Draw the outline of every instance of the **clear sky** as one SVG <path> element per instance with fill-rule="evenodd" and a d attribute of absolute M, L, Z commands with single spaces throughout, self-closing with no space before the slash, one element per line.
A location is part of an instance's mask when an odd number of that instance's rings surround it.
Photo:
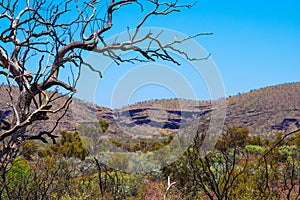
<path fill-rule="evenodd" d="M 287 0 L 283 1 L 275 0 L 198 0 L 197 4 L 191 9 L 185 9 L 180 13 L 176 13 L 166 16 L 152 17 L 143 27 L 157 27 L 176 31 L 185 35 L 191 35 L 203 32 L 210 32 L 214 35 L 198 37 L 195 41 L 203 47 L 206 52 L 211 54 L 211 58 L 220 74 L 224 84 L 226 96 L 234 95 L 263 87 L 279 84 L 300 81 L 300 0 Z M 103 73 L 104 77 L 100 81 L 91 79 L 87 75 L 84 84 L 79 90 L 78 96 L 89 101 L 108 107 L 114 107 L 112 103 L 115 89 L 120 82 L 126 79 L 126 75 L 133 70 L 138 68 L 138 65 L 124 64 L 120 66 L 112 65 Z M 180 94 L 167 86 L 153 79 L 153 84 L 139 83 L 139 87 L 132 86 L 128 99 L 119 98 L 123 101 L 116 103 L 116 107 L 146 100 L 162 98 L 194 98 L 191 94 Z M 192 76 L 195 74 L 188 64 L 183 61 L 182 68 L 175 68 L 167 63 L 158 63 L 152 66 L 164 77 L 163 71 L 169 68 L 160 71 L 155 67 L 162 64 L 176 70 L 177 74 L 173 76 L 174 80 L 169 80 L 171 85 L 175 83 L 179 84 L 190 84 L 195 93 L 195 99 L 202 100 L 211 99 L 205 80 L 201 78 Z M 138 6 L 128 6 L 119 10 L 114 17 L 113 29 L 105 36 L 108 38 L 117 35 L 129 28 L 134 28 L 142 15 Z M 149 74 L 133 76 L 130 80 L 144 80 Z M 128 82 L 121 83 L 128 86 L 135 81 Z M 97 62 L 97 65 L 103 66 L 103 60 Z M 188 83 L 178 81 L 182 79 L 188 79 Z M 184 4 L 193 0 L 182 0 Z M 126 94 L 129 92 L 121 88 Z"/>
<path fill-rule="evenodd" d="M 215 33 L 211 36 L 205 37 L 197 40 L 212 56 L 220 71 L 228 94 L 234 94 L 265 86 L 281 83 L 296 81 L 300 81 L 300 1 L 294 0 L 278 1 L 280 0 L 242 0 L 229 0 L 225 1 L 215 0 L 200 0 L 194 8 L 181 13 L 181 16 L 176 16 L 176 25 L 171 18 L 165 21 L 165 26 L 172 23 L 169 27 L 189 35 L 198 32 L 210 32 Z"/>
<path fill-rule="evenodd" d="M 288 82 L 300 81 L 300 11 L 300 2 L 296 0 L 288 0 L 284 1 L 274 0 L 245 0 L 241 1 L 235 0 L 222 1 L 212 0 L 203 0 L 198 2 L 197 6 L 190 13 L 193 20 L 198 21 L 198 28 L 189 27 L 188 31 L 212 31 L 214 35 L 199 41 L 212 55 L 222 75 L 225 86 L 226 93 L 230 95 L 240 92 L 244 92 L 266 86 Z"/>
<path fill-rule="evenodd" d="M 191 9 L 185 11 L 167 16 L 154 17 L 145 25 L 151 27 L 159 27 L 171 29 L 182 33 L 186 35 L 191 35 L 202 32 L 212 32 L 214 35 L 201 37 L 195 40 L 208 52 L 215 63 L 223 79 L 226 96 L 232 95 L 249 91 L 249 90 L 284 83 L 300 81 L 300 2 L 297 0 L 288 0 L 284 1 L 272 0 L 242 0 L 244 1 L 232 0 L 223 1 L 219 0 L 201 0 Z M 153 85 L 139 89 L 128 103 L 158 98 L 177 97 L 170 94 L 173 93 Z M 137 21 L 139 9 L 131 7 L 119 12 L 116 16 L 115 21 L 116 28 L 110 33 L 115 34 L 123 30 L 125 25 L 133 29 L 133 24 Z M 104 92 L 97 92 L 96 102 L 109 107 L 109 101 L 110 95 L 108 91 Z M 206 95 L 197 98 L 210 99 Z M 102 85 L 111 90 L 104 81 Z M 122 72 L 127 74 L 126 70 Z"/>

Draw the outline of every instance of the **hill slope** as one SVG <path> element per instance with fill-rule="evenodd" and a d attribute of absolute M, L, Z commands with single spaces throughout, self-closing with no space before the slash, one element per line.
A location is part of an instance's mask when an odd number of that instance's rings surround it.
<path fill-rule="evenodd" d="M 75 99 L 70 109 L 59 125 L 59 129 L 73 130 L 77 124 L 90 124 L 100 119 L 106 119 L 110 124 L 107 134 L 114 134 L 126 136 L 137 136 L 136 133 L 141 137 L 152 137 L 156 135 L 162 135 L 176 131 L 180 128 L 188 125 L 196 119 L 200 120 L 202 124 L 207 122 L 213 110 L 213 105 L 209 102 L 199 102 L 187 100 L 160 100 L 149 102 L 145 102 L 114 110 L 98 106 Z M 279 131 L 285 131 L 300 127 L 300 83 L 291 83 L 264 88 L 228 98 L 226 100 L 226 125 L 248 126 L 251 134 L 268 134 Z M 51 116 L 49 121 L 35 124 L 29 131 L 37 131 L 43 128 L 51 127 L 55 121 L 55 116 Z M 2 109 L 7 107 L 6 101 L 8 97 L 5 91 L 5 86 L 1 86 L 0 89 L 1 94 L 0 99 L 0 103 Z"/>
<path fill-rule="evenodd" d="M 300 83 L 292 83 L 268 87 L 231 97 L 226 99 L 226 119 L 225 124 L 229 126 L 233 125 L 240 126 L 248 126 L 251 134 L 268 134 L 280 131 L 288 131 L 296 128 L 300 128 Z M 193 119 L 205 116 L 209 117 L 209 116 L 212 111 L 212 105 L 208 102 L 198 102 L 186 100 L 157 100 L 159 101 L 146 102 L 134 105 L 118 110 L 118 123 L 125 126 L 125 125 L 133 128 L 136 126 L 143 126 L 148 127 L 148 129 L 155 127 L 174 131 L 182 125 L 190 123 Z"/>
<path fill-rule="evenodd" d="M 252 91 L 247 93 L 229 98 L 228 101 L 227 117 L 226 121 L 228 124 L 242 126 L 247 126 L 251 129 L 251 133 L 262 134 L 278 131 L 288 131 L 289 129 L 300 128 L 299 119 L 300 121 L 300 83 L 292 83 L 290 84 L 286 84 L 274 86 Z"/>

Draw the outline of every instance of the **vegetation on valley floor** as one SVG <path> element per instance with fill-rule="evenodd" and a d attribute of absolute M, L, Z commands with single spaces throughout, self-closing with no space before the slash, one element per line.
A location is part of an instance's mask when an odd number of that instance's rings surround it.
<path fill-rule="evenodd" d="M 146 173 L 128 173 L 113 169 L 105 165 L 88 152 L 87 143 L 88 137 L 80 137 L 78 133 L 62 131 L 62 136 L 56 144 L 42 146 L 32 141 L 24 143 L 20 156 L 14 160 L 13 164 L 9 166 L 7 173 L 1 175 L 1 199 L 110 199 L 224 199 L 300 199 L 300 132 L 283 139 L 283 133 L 279 132 L 274 138 L 264 138 L 257 136 L 250 136 L 247 127 L 238 127 L 232 126 L 227 129 L 218 140 L 214 149 L 201 156 L 201 149 L 204 133 L 196 136 L 193 143 L 181 157 L 173 163 L 161 169 Z M 128 151 L 138 151 L 148 153 L 169 144 L 175 135 L 171 134 L 163 139 L 141 140 L 132 141 L 119 139 L 112 142 Z M 98 128 L 94 134 L 103 134 L 109 125 L 103 121 L 96 124 Z M 126 165 L 126 159 L 120 155 L 113 156 L 109 161 Z M 176 183 L 167 191 L 167 180 L 169 176 Z M 88 125 L 81 125 L 81 130 L 88 130 Z"/>

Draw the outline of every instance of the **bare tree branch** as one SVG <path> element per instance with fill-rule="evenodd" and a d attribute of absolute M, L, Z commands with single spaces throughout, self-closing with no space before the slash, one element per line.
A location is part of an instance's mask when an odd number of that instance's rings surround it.
<path fill-rule="evenodd" d="M 173 58 L 169 51 L 174 51 L 193 61 L 198 58 L 189 58 L 187 53 L 175 47 L 175 45 L 202 35 L 209 35 L 209 33 L 198 34 L 179 40 L 175 39 L 166 44 L 160 41 L 160 34 L 154 36 L 151 32 L 141 35 L 140 30 L 151 17 L 168 15 L 185 9 L 189 9 L 195 4 L 181 4 L 177 1 L 143 0 L 114 0 L 106 1 L 90 0 L 86 1 L 70 0 L 55 1 L 37 0 L 20 1 L 0 0 L 0 73 L 1 77 L 5 77 L 7 86 L 10 93 L 9 98 L 10 106 L 13 110 L 14 114 L 11 121 L 9 130 L 0 130 L 1 154 L 1 158 L 8 158 L 17 154 L 19 145 L 25 140 L 37 139 L 47 143 L 46 135 L 55 143 L 56 136 L 54 132 L 60 121 L 66 114 L 70 104 L 72 96 L 76 91 L 76 84 L 80 75 L 79 71 L 82 67 L 86 67 L 102 76 L 100 72 L 84 60 L 84 52 L 94 52 L 108 57 L 118 63 L 127 62 L 141 62 L 154 61 L 158 59 L 169 61 L 179 65 L 180 63 Z M 116 41 L 109 43 L 105 42 L 104 35 L 108 34 L 113 26 L 115 13 L 129 6 L 137 6 L 143 15 L 135 26 L 133 33 L 128 35 L 128 40 L 124 42 Z M 56 122 L 52 129 L 29 134 L 26 129 L 35 122 L 49 119 L 48 115 L 56 116 Z M 67 79 L 60 79 L 62 68 L 70 69 Z M 135 56 L 126 59 L 120 52 L 134 52 Z M 47 92 L 54 88 L 63 91 L 68 91 L 63 94 L 56 92 L 52 95 Z M 64 103 L 59 104 L 58 108 L 54 108 L 55 102 L 64 98 Z M 146 49 L 142 44 L 148 44 Z"/>

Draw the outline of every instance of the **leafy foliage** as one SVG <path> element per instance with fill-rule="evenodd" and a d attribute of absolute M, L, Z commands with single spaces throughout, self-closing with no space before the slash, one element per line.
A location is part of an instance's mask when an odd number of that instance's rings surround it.
<path fill-rule="evenodd" d="M 25 196 L 30 199 L 151 199 L 163 199 L 167 186 L 166 180 L 169 175 L 172 181 L 176 182 L 168 193 L 168 199 L 225 199 L 251 199 L 255 200 L 266 199 L 299 199 L 300 161 L 300 150 L 297 144 L 298 134 L 281 142 L 283 136 L 280 132 L 270 142 L 257 136 L 249 137 L 247 128 L 230 127 L 219 139 L 225 142 L 203 156 L 200 153 L 203 137 L 196 137 L 194 142 L 182 156 L 172 164 L 165 167 L 164 169 L 142 174 L 131 173 L 131 174 L 110 168 L 99 162 L 96 158 L 88 157 L 86 151 L 78 133 L 62 131 L 62 136 L 58 143 L 38 151 L 44 155 L 38 159 L 29 152 L 27 157 L 31 162 L 17 158 L 6 175 L 6 181 L 1 180 L 2 188 L 0 195 L 2 199 L 17 199 L 21 196 Z M 114 153 L 108 160 L 110 165 L 122 170 L 128 170 L 128 158 L 122 154 Z M 171 142 L 173 135 L 161 140 L 154 140 L 151 142 Z M 27 143 L 26 147 L 35 147 L 35 143 Z M 85 155 L 85 160 L 79 160 L 82 156 Z M 281 141 L 279 146 L 272 146 Z M 102 133 L 99 126 L 97 130 Z"/>
<path fill-rule="evenodd" d="M 21 155 L 27 160 L 32 160 L 34 155 L 36 154 L 38 150 L 38 146 L 35 141 L 25 141 L 22 146 L 20 150 Z"/>
<path fill-rule="evenodd" d="M 248 145 L 246 146 L 245 147 L 245 151 L 250 153 L 251 154 L 261 154 L 264 150 L 261 146 L 255 145 Z"/>
<path fill-rule="evenodd" d="M 60 155 L 66 158 L 72 158 L 70 157 L 78 158 L 82 160 L 84 160 L 87 155 L 88 157 L 88 152 L 86 147 L 84 145 L 78 133 L 76 132 L 61 131 L 61 136 L 62 136 L 59 142 L 39 151 L 39 155 L 43 157 L 47 156 L 56 155 Z"/>
<path fill-rule="evenodd" d="M 244 148 L 246 144 L 249 137 L 249 129 L 246 127 L 242 127 L 240 128 L 236 126 L 231 126 L 233 127 L 229 127 L 227 131 L 222 134 L 221 139 L 218 140 L 216 145 L 216 149 L 219 150 L 226 150 L 232 148 L 241 147 L 239 148 Z"/>

